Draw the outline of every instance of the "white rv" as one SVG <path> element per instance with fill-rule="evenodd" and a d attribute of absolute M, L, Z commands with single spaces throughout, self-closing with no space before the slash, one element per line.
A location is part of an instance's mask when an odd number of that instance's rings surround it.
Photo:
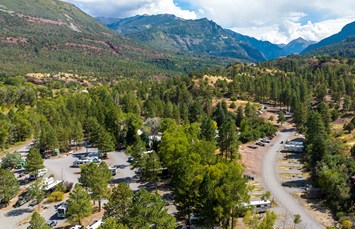
<path fill-rule="evenodd" d="M 258 200 L 254 201 L 251 201 L 249 206 L 251 206 L 253 211 L 258 213 L 262 213 L 267 211 L 270 207 L 271 209 L 271 202 L 268 200 Z"/>
<path fill-rule="evenodd" d="M 94 222 L 92 223 L 88 226 L 87 225 L 86 229 L 95 229 L 99 228 L 102 223 L 102 220 L 94 220 L 96 221 L 92 221 Z"/>
<path fill-rule="evenodd" d="M 83 159 L 85 160 L 78 160 L 74 161 L 72 167 L 77 167 L 77 168 L 81 166 L 79 165 L 85 165 L 91 163 L 92 161 L 88 159 Z"/>

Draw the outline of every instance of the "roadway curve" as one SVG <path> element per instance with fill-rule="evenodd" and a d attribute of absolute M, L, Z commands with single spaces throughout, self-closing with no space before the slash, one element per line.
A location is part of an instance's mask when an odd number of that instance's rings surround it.
<path fill-rule="evenodd" d="M 280 150 L 282 150 L 283 146 L 279 141 L 285 141 L 293 136 L 296 132 L 279 132 L 273 143 L 264 156 L 263 161 L 263 179 L 264 183 L 275 199 L 279 205 L 280 205 L 291 215 L 300 214 L 302 221 L 301 225 L 300 223 L 301 228 L 314 229 L 324 229 L 325 227 L 323 226 L 308 213 L 305 208 L 301 205 L 282 187 L 276 171 L 276 162 L 277 156 Z"/>

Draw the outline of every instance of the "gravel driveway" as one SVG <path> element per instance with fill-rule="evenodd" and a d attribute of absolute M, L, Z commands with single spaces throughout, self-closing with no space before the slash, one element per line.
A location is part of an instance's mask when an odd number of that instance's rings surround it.
<path fill-rule="evenodd" d="M 282 187 L 279 179 L 276 172 L 276 159 L 279 151 L 283 149 L 283 145 L 279 141 L 285 141 L 294 136 L 295 132 L 288 131 L 290 132 L 279 132 L 274 145 L 269 148 L 264 157 L 263 164 L 263 179 L 266 186 L 273 196 L 278 204 L 282 206 L 287 212 L 288 210 L 288 215 L 292 217 L 293 221 L 293 215 L 298 214 L 301 216 L 302 222 L 300 225 L 301 228 L 314 229 L 321 229 L 325 228 L 310 215 L 308 213 L 305 208 L 301 205 Z"/>

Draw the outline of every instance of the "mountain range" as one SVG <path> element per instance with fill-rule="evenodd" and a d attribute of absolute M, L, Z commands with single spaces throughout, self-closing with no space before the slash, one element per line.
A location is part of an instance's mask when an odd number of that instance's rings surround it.
<path fill-rule="evenodd" d="M 171 15 L 164 14 L 160 15 L 142 15 L 129 18 L 120 19 L 110 18 L 96 18 L 110 28 L 127 37 L 138 40 L 147 44 L 152 48 L 170 52 L 183 53 L 187 52 L 199 55 L 207 55 L 245 59 L 251 61 L 263 61 L 287 55 L 287 52 L 281 48 L 267 41 L 261 41 L 254 38 L 237 33 L 231 30 L 225 29 L 214 22 L 207 19 L 187 20 Z"/>
<path fill-rule="evenodd" d="M 226 58 L 201 58 L 188 55 L 174 55 L 170 53 L 165 53 L 149 49 L 144 43 L 133 40 L 116 33 L 72 4 L 57 0 L 2 0 L 0 6 L 0 75 L 15 74 L 22 74 L 32 72 L 65 72 L 86 74 L 96 76 L 121 76 L 170 75 L 186 73 L 192 71 L 199 71 L 211 66 L 220 66 L 233 61 Z"/>
<path fill-rule="evenodd" d="M 225 29 L 214 22 L 205 18 L 196 20 L 185 20 L 172 15 L 156 15 L 152 16 L 144 15 L 124 19 L 110 18 L 100 18 L 96 19 L 86 14 L 74 5 L 58 0 L 2 0 L 0 6 L 0 76 L 22 74 L 33 72 L 65 72 L 90 75 L 97 77 L 143 76 L 164 76 L 184 74 L 227 65 L 233 62 L 257 62 L 269 60 L 295 53 L 299 53 L 303 50 L 302 55 L 341 55 L 354 58 L 355 22 L 345 26 L 341 32 L 312 45 L 309 41 L 299 38 L 281 47 L 267 41 L 263 41 Z"/>
<path fill-rule="evenodd" d="M 355 56 L 355 21 L 344 26 L 340 32 L 324 39 L 317 43 L 309 46 L 303 50 L 302 54 L 315 55 L 326 55 L 324 54 L 333 55 L 337 55 L 354 58 Z"/>

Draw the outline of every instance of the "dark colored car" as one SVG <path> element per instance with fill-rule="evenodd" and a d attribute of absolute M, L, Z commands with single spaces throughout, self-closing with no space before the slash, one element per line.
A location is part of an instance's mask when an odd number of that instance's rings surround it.
<path fill-rule="evenodd" d="M 13 207 L 16 208 L 21 206 L 30 201 L 30 194 L 28 192 L 24 192 L 26 193 L 21 194 L 18 200 Z"/>
<path fill-rule="evenodd" d="M 53 220 L 48 220 L 47 222 L 48 226 L 53 227 L 55 227 L 57 225 L 57 221 Z"/>
<path fill-rule="evenodd" d="M 129 157 L 127 161 L 130 163 L 133 163 L 134 162 L 134 158 L 133 157 Z"/>
<path fill-rule="evenodd" d="M 263 146 L 265 146 L 265 143 L 261 142 L 256 142 L 256 145 Z"/>

